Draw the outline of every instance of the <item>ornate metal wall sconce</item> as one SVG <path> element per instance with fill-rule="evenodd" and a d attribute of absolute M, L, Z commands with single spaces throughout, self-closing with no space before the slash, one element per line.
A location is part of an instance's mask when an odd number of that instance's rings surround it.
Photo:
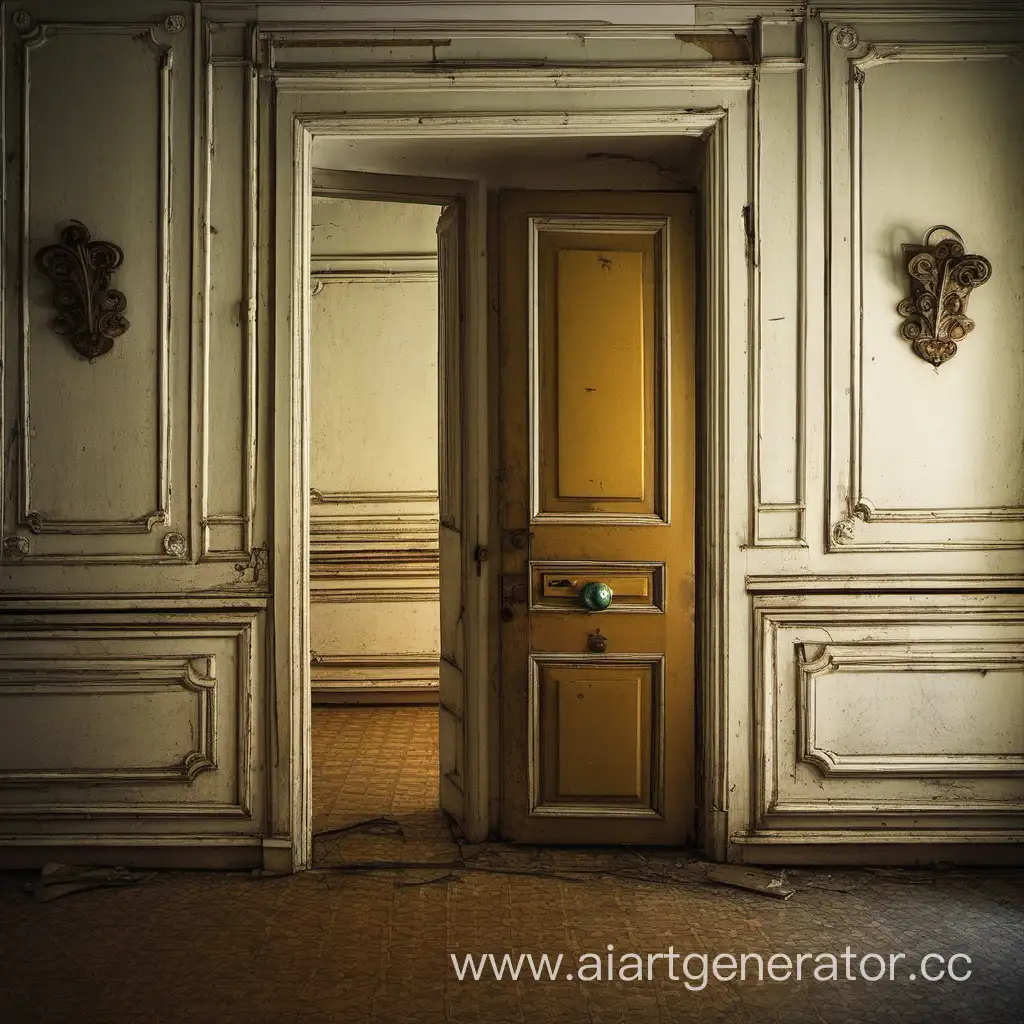
<path fill-rule="evenodd" d="M 123 251 L 111 242 L 93 241 L 87 228 L 79 221 L 72 221 L 61 233 L 61 243 L 44 247 L 36 254 L 37 267 L 54 283 L 53 303 L 58 314 L 51 325 L 56 334 L 66 337 L 79 354 L 91 360 L 110 351 L 114 340 L 128 329 L 129 323 L 123 314 L 127 304 L 125 294 L 110 287 L 110 279 L 123 263 Z"/>
<path fill-rule="evenodd" d="M 922 245 L 903 244 L 902 248 L 910 280 L 910 296 L 898 304 L 897 311 L 905 319 L 899 330 L 903 338 L 912 343 L 914 352 L 937 367 L 957 353 L 957 345 L 975 326 L 975 322 L 966 316 L 967 303 L 972 290 L 989 280 L 992 270 L 988 260 L 978 255 L 966 254 L 962 238 L 956 231 L 944 225 L 937 225 L 927 232 Z M 940 231 L 947 234 L 933 243 L 933 237 Z"/>

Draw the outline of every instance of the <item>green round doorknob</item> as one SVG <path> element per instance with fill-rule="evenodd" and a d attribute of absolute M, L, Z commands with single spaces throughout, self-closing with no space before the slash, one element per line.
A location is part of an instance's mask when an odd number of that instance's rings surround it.
<path fill-rule="evenodd" d="M 607 609 L 612 602 L 613 593 L 610 587 L 606 584 L 598 582 L 588 582 L 581 588 L 580 595 L 582 603 L 588 610 L 599 611 Z"/>

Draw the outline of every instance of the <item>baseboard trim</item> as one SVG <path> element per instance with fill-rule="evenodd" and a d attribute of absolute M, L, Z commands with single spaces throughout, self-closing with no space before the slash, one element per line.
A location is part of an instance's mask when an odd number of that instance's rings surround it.
<path fill-rule="evenodd" d="M 729 843 L 728 862 L 755 865 L 805 867 L 921 867 L 960 866 L 969 867 L 998 866 L 1021 867 L 1024 862 L 1024 851 L 1019 843 L 994 841 L 948 842 L 876 843 L 852 842 L 811 844 L 806 842 L 786 843 L 776 842 L 769 843 L 745 841 L 738 842 L 734 839 Z"/>
<path fill-rule="evenodd" d="M 133 845 L 114 845 L 56 844 L 41 842 L 12 845 L 0 844 L 0 870 L 36 870 L 49 862 L 83 866 L 202 870 L 247 870 L 264 866 L 264 852 L 257 836 L 253 841 L 245 845 L 159 845 L 159 839 L 153 846 Z"/>

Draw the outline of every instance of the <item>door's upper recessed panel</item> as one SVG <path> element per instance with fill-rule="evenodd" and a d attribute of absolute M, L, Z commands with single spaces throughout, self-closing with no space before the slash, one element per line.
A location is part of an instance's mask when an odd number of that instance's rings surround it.
<path fill-rule="evenodd" d="M 668 355 L 667 220 L 602 216 L 587 218 L 530 217 L 530 269 L 532 400 L 532 519 L 580 523 L 667 523 L 667 406 L 665 388 Z"/>

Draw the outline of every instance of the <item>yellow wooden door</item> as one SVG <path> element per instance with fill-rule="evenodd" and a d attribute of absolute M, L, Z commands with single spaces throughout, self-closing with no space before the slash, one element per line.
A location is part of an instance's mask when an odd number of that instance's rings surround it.
<path fill-rule="evenodd" d="M 692 839 L 694 815 L 694 463 L 694 197 L 677 193 L 506 192 L 498 198 L 502 495 L 502 831 L 506 839 L 533 842 L 678 844 Z"/>

